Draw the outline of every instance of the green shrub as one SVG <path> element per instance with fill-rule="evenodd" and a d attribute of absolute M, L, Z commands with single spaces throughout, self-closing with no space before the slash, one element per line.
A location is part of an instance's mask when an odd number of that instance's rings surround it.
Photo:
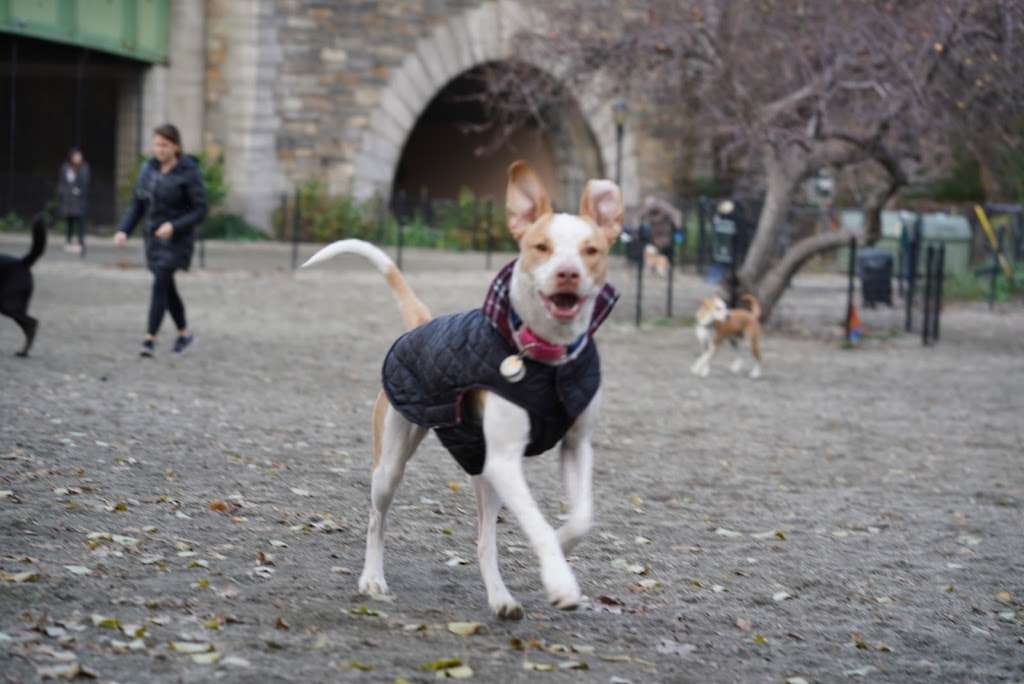
<path fill-rule="evenodd" d="M 224 160 L 222 155 L 211 156 L 204 152 L 197 156 L 202 173 L 203 181 L 206 189 L 208 208 L 208 213 L 212 214 L 217 211 L 230 191 L 230 187 L 227 183 L 224 176 Z"/>
<path fill-rule="evenodd" d="M 396 245 L 400 228 L 395 217 L 375 199 L 361 202 L 347 196 L 330 196 L 322 182 L 311 180 L 300 186 L 298 193 L 300 213 L 299 239 L 305 241 L 325 242 L 349 238 L 357 238 L 384 245 Z M 488 204 L 475 197 L 471 191 L 464 189 L 457 200 L 451 202 L 435 201 L 431 218 L 419 210 L 402 224 L 401 237 L 404 246 L 444 249 L 459 251 L 486 248 L 486 213 Z M 496 250 L 515 249 L 515 244 L 505 226 L 504 212 L 491 203 L 492 246 Z M 284 240 L 292 240 L 292 223 L 294 219 L 294 197 L 290 197 L 287 206 L 274 211 L 272 221 L 275 237 Z"/>
<path fill-rule="evenodd" d="M 11 212 L 4 216 L 0 217 L 0 232 L 16 232 L 23 231 L 28 229 L 28 224 L 18 215 L 13 212 Z"/>
<path fill-rule="evenodd" d="M 243 241 L 254 241 L 267 239 L 266 235 L 258 228 L 249 223 L 242 217 L 236 214 L 224 213 L 219 213 L 208 217 L 204 222 L 201 231 L 203 237 L 207 239 L 217 239 Z"/>

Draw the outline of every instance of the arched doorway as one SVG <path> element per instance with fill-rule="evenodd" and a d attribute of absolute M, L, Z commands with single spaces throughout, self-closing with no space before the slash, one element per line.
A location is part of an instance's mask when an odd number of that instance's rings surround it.
<path fill-rule="evenodd" d="M 568 97 L 507 129 L 494 109 L 490 94 L 494 81 L 509 64 L 500 62 L 489 62 L 465 71 L 449 81 L 430 101 L 417 119 L 404 144 L 393 176 L 391 196 L 394 203 L 407 198 L 455 199 L 467 191 L 476 197 L 502 199 L 505 189 L 507 168 L 516 159 L 527 160 L 552 192 L 554 201 L 561 208 L 574 208 L 586 179 L 603 175 L 604 167 L 596 141 L 577 105 Z M 518 73 L 527 78 L 552 81 L 537 68 L 517 63 Z"/>

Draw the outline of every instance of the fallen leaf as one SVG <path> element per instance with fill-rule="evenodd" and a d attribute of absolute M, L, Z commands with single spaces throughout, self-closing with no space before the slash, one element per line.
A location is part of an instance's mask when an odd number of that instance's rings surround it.
<path fill-rule="evenodd" d="M 128 511 L 128 504 L 124 502 L 118 502 L 113 506 L 113 510 L 117 512 L 124 512 Z"/>
<path fill-rule="evenodd" d="M 14 494 L 12 490 L 0 490 L 0 499 L 10 498 L 14 498 Z"/>
<path fill-rule="evenodd" d="M 117 630 L 121 630 L 121 624 L 118 618 L 103 616 L 99 614 L 92 614 L 91 617 L 92 624 L 96 627 Z"/>
<path fill-rule="evenodd" d="M 473 676 L 474 672 L 467 664 L 437 671 L 434 677 L 441 679 L 445 678 L 458 679 L 467 679 Z"/>
<path fill-rule="evenodd" d="M 596 649 L 594 646 L 590 645 L 577 644 L 573 644 L 571 647 L 572 651 L 576 653 L 589 655 L 594 653 Z"/>
<path fill-rule="evenodd" d="M 527 671 L 548 672 L 555 671 L 555 666 L 547 663 L 539 663 L 524 659 L 522 669 Z"/>
<path fill-rule="evenodd" d="M 111 536 L 111 540 L 120 545 L 125 546 L 134 546 L 139 544 L 140 540 L 133 537 L 113 534 Z"/>
<path fill-rule="evenodd" d="M 231 505 L 227 502 L 223 500 L 217 499 L 209 502 L 208 506 L 209 510 L 219 512 L 228 513 L 231 509 Z"/>
<path fill-rule="evenodd" d="M 566 660 L 568 661 L 561 661 L 558 665 L 558 669 L 563 670 L 588 670 L 589 666 L 585 661 Z"/>
<path fill-rule="evenodd" d="M 40 573 L 33 571 L 27 571 L 16 573 L 9 573 L 4 571 L 0 571 L 0 580 L 7 582 L 18 583 L 35 582 L 40 580 Z"/>
<path fill-rule="evenodd" d="M 300 488 L 290 488 L 290 491 L 294 494 L 298 496 L 306 497 L 311 496 L 311 492 L 308 490 Z"/>
<path fill-rule="evenodd" d="M 453 555 L 446 561 L 446 565 L 453 567 L 467 565 L 471 562 L 457 555 Z"/>
<path fill-rule="evenodd" d="M 124 624 L 120 626 L 120 630 L 127 636 L 133 638 L 140 638 L 145 636 L 145 627 L 137 624 Z"/>
<path fill-rule="evenodd" d="M 84 668 L 76 662 L 68 664 L 37 668 L 37 673 L 41 679 L 63 679 L 70 680 L 78 678 L 88 678 L 92 679 L 96 678 L 96 674 L 93 672 Z"/>
<path fill-rule="evenodd" d="M 1011 594 L 1007 591 L 1000 591 L 995 596 L 996 600 L 1002 603 L 1008 604 L 1012 604 L 1013 600 Z"/>
<path fill-rule="evenodd" d="M 843 674 L 847 676 L 854 677 L 854 676 L 859 677 L 867 676 L 869 674 L 877 670 L 872 666 L 865 666 L 863 667 L 844 671 Z"/>
<path fill-rule="evenodd" d="M 635 536 L 634 542 L 638 545 L 648 545 L 653 543 L 652 540 L 643 536 Z"/>
<path fill-rule="evenodd" d="M 679 643 L 671 639 L 662 639 L 658 643 L 655 648 L 658 653 L 665 655 L 678 655 L 684 657 L 690 656 L 697 647 L 691 644 Z"/>
<path fill-rule="evenodd" d="M 384 618 L 388 616 L 383 612 L 372 609 L 365 605 L 348 609 L 348 614 L 356 616 L 363 616 Z"/>
<path fill-rule="evenodd" d="M 427 671 L 437 671 L 457 667 L 463 664 L 461 660 L 457 658 L 444 658 L 437 660 L 428 662 L 420 665 L 419 669 Z"/>
<path fill-rule="evenodd" d="M 226 656 L 221 661 L 222 666 L 247 668 L 251 666 L 250 662 L 243 658 L 236 656 Z"/>
<path fill-rule="evenodd" d="M 287 548 L 288 544 L 283 541 L 274 539 L 269 540 L 269 542 L 272 546 L 280 548 Z"/>
<path fill-rule="evenodd" d="M 403 625 L 403 630 L 413 632 L 424 632 L 428 630 L 428 626 L 423 623 L 409 623 Z"/>
<path fill-rule="evenodd" d="M 197 664 L 216 664 L 220 659 L 220 654 L 211 650 L 210 652 L 191 655 L 191 660 Z"/>
<path fill-rule="evenodd" d="M 615 662 L 620 663 L 627 662 L 631 662 L 632 658 L 628 655 L 614 655 L 598 654 L 597 657 L 601 660 L 608 662 Z"/>
<path fill-rule="evenodd" d="M 791 677 L 784 680 L 784 684 L 809 684 L 805 678 L 801 677 Z"/>
<path fill-rule="evenodd" d="M 475 622 L 449 622 L 447 626 L 448 631 L 459 636 L 468 636 L 478 634 L 482 627 L 481 623 Z"/>
<path fill-rule="evenodd" d="M 91 574 L 92 570 L 86 566 L 76 565 L 69 565 L 64 568 L 73 574 L 83 576 Z"/>
<path fill-rule="evenodd" d="M 358 661 L 351 661 L 349 664 L 351 669 L 353 669 L 365 672 L 371 672 L 375 669 L 371 664 L 356 662 Z"/>
<path fill-rule="evenodd" d="M 275 627 L 280 630 L 288 630 L 291 628 L 286 621 L 279 615 L 275 623 Z"/>
<path fill-rule="evenodd" d="M 752 622 L 748 619 L 742 618 L 738 618 L 735 623 L 737 627 L 743 631 L 750 631 L 752 628 Z"/>
<path fill-rule="evenodd" d="M 858 650 L 869 650 L 869 646 L 863 639 L 860 633 L 856 632 L 851 634 L 851 639 Z"/>
<path fill-rule="evenodd" d="M 717 535 L 728 538 L 738 538 L 744 536 L 742 532 L 737 531 L 719 527 L 713 532 Z"/>
<path fill-rule="evenodd" d="M 754 634 L 753 639 L 754 643 L 761 645 L 764 645 L 768 643 L 768 641 L 763 635 L 759 634 Z"/>
<path fill-rule="evenodd" d="M 460 482 L 456 481 L 449 481 L 448 484 L 449 489 L 454 492 L 457 493 L 460 491 L 462 486 Z"/>
<path fill-rule="evenodd" d="M 787 591 L 778 591 L 772 595 L 772 600 L 775 602 L 780 602 L 793 597 Z"/>
<path fill-rule="evenodd" d="M 168 644 L 171 650 L 178 653 L 192 655 L 210 652 L 214 650 L 213 645 L 208 643 L 173 641 Z"/>

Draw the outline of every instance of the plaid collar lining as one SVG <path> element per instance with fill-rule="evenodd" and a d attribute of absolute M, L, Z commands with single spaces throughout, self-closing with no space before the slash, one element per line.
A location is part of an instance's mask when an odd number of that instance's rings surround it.
<path fill-rule="evenodd" d="M 492 324 L 512 346 L 517 346 L 510 323 L 510 316 L 518 317 L 512 310 L 510 299 L 510 288 L 513 271 L 517 260 L 513 260 L 504 266 L 498 273 L 489 287 L 482 310 L 484 314 Z M 587 337 L 592 336 L 607 318 L 620 297 L 620 293 L 611 285 L 606 283 L 596 298 L 590 325 L 587 332 Z"/>

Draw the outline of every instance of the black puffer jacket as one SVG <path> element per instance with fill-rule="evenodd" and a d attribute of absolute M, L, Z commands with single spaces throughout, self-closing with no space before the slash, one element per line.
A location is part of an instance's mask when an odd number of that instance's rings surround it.
<path fill-rule="evenodd" d="M 130 234 L 143 215 L 147 265 L 151 271 L 189 269 L 194 247 L 196 227 L 203 221 L 207 211 L 206 192 L 198 162 L 193 156 L 182 155 L 173 169 L 165 175 L 161 173 L 159 163 L 154 157 L 143 165 L 129 205 L 118 230 Z M 158 239 L 152 234 L 159 226 L 169 221 L 174 229 L 171 240 Z"/>
<path fill-rule="evenodd" d="M 501 361 L 515 351 L 479 308 L 437 318 L 405 334 L 395 342 L 385 359 L 382 372 L 383 388 L 392 406 L 407 419 L 417 425 L 434 429 L 440 440 L 469 474 L 478 476 L 483 470 L 486 450 L 481 420 L 462 399 L 470 389 L 487 389 L 527 410 L 530 416 L 530 440 L 525 456 L 537 455 L 555 446 L 590 403 L 601 385 L 600 360 L 595 342 L 591 337 L 575 359 L 560 366 L 549 366 L 525 358 L 526 376 L 518 383 L 507 382 L 498 371 Z"/>
<path fill-rule="evenodd" d="M 83 162 L 77 169 L 73 169 L 69 163 L 65 163 L 61 166 L 58 185 L 58 192 L 60 212 L 63 217 L 83 217 L 87 214 L 88 206 L 88 197 L 90 181 L 90 168 L 88 163 Z M 69 177 L 69 172 L 73 175 L 73 179 Z"/>

